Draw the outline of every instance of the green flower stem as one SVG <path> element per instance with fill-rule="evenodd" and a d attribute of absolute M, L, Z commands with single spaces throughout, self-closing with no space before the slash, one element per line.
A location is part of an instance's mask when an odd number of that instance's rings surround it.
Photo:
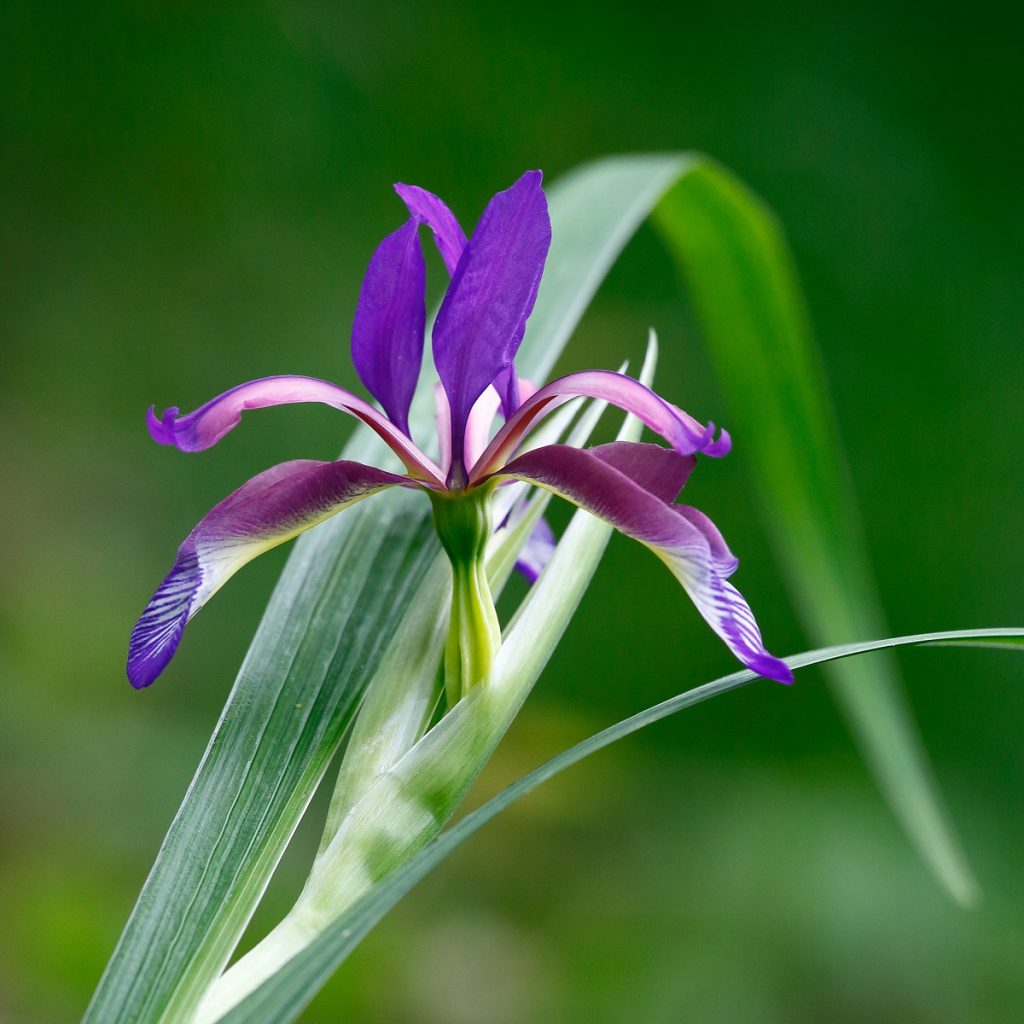
<path fill-rule="evenodd" d="M 370 685 L 349 739 L 328 813 L 317 857 L 326 849 L 344 818 L 373 782 L 391 768 L 425 733 L 443 682 L 442 652 L 447 634 L 450 593 L 448 572 L 430 572 L 427 587 L 404 621 Z M 537 491 L 513 526 L 502 526 L 488 542 L 486 558 L 487 578 L 491 594 L 497 597 L 505 587 L 521 548 L 552 497 L 548 491 Z M 579 411 L 580 403 L 572 403 L 557 413 L 533 435 L 534 444 L 556 443 L 562 440 Z M 591 400 L 569 437 L 569 444 L 586 445 L 607 404 Z M 517 484 L 505 488 L 493 502 L 500 520 L 528 488 Z M 439 571 L 448 556 L 438 554 Z"/>
<path fill-rule="evenodd" d="M 493 533 L 491 518 L 491 501 L 494 488 L 486 485 L 468 492 L 448 494 L 431 494 L 434 523 L 452 567 L 452 594 L 449 630 L 445 648 L 445 685 L 449 706 L 453 706 L 489 675 L 501 643 L 501 632 L 486 572 L 486 553 L 488 542 Z"/>
<path fill-rule="evenodd" d="M 303 892 L 286 919 L 217 981 L 200 1007 L 196 1024 L 212 1024 L 315 938 L 353 902 L 438 835 L 490 757 L 535 682 L 568 623 L 592 575 L 610 533 L 608 526 L 580 511 L 566 533 L 547 572 L 536 585 L 510 628 L 489 678 L 476 687 L 387 772 L 380 776 L 346 817 L 315 865 Z"/>

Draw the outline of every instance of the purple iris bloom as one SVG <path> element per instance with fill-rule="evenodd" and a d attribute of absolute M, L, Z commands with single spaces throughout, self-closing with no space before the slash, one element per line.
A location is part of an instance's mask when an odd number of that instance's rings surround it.
<path fill-rule="evenodd" d="M 255 557 L 374 493 L 393 487 L 420 488 L 431 498 L 438 530 L 453 565 L 453 631 L 456 615 L 500 636 L 482 566 L 482 550 L 494 526 L 488 518 L 490 495 L 505 482 L 521 481 L 558 494 L 651 548 L 678 579 L 708 623 L 744 665 L 779 682 L 791 682 L 789 667 L 765 651 L 755 619 L 742 595 L 728 581 L 738 564 L 716 527 L 699 510 L 675 502 L 701 454 L 718 457 L 728 453 L 730 440 L 623 374 L 598 369 L 571 374 L 537 389 L 516 375 L 514 359 L 535 301 L 551 238 L 550 223 L 539 171 L 530 171 L 490 201 L 469 240 L 448 207 L 435 195 L 415 186 L 395 186 L 411 216 L 378 246 L 363 281 L 352 333 L 352 358 L 360 379 L 383 410 L 332 383 L 302 376 L 269 377 L 240 385 L 184 416 L 171 407 L 159 419 L 151 408 L 147 424 L 155 441 L 191 452 L 208 449 L 239 424 L 243 411 L 298 402 L 323 402 L 361 419 L 387 443 L 406 469 L 400 474 L 350 461 L 290 461 L 266 470 L 243 485 L 205 516 L 180 546 L 175 563 L 139 619 L 131 636 L 127 672 L 135 688 L 150 685 L 173 657 L 186 623 L 235 572 Z M 523 442 L 544 416 L 577 396 L 605 400 L 633 414 L 670 445 L 620 442 L 583 449 L 557 444 L 522 452 Z M 410 437 L 408 414 L 421 367 L 425 330 L 425 266 L 418 228 L 427 225 L 452 278 L 432 330 L 433 358 L 440 382 L 437 390 L 439 461 L 430 458 Z M 522 554 L 522 569 L 534 579 L 541 572 L 554 543 L 549 530 L 541 523 Z M 486 675 L 488 656 L 474 663 L 462 651 L 462 684 L 470 685 Z M 447 654 L 449 670 L 458 671 L 458 636 Z"/>

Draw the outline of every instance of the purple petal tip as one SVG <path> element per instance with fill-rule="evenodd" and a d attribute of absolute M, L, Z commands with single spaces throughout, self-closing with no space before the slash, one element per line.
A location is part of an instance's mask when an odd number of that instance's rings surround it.
<path fill-rule="evenodd" d="M 171 571 L 158 588 L 132 631 L 127 662 L 127 676 L 132 686 L 137 689 L 145 688 L 155 681 L 174 656 L 190 613 L 192 602 L 200 585 L 201 575 L 198 558 L 194 549 L 187 548 L 180 552 Z"/>
<path fill-rule="evenodd" d="M 153 649 L 133 636 L 126 668 L 127 678 L 134 689 L 140 690 L 148 687 L 158 678 L 174 656 L 184 624 L 183 622 L 174 630 L 173 638 L 159 649 Z"/>
<path fill-rule="evenodd" d="M 155 406 L 151 406 L 147 412 L 146 417 L 147 428 L 154 441 L 162 445 L 175 446 L 175 436 L 174 425 L 180 410 L 176 407 L 169 407 L 159 418 L 155 411 Z"/>
<path fill-rule="evenodd" d="M 730 452 L 732 445 L 731 437 L 728 431 L 723 428 L 719 433 L 718 438 L 710 441 L 702 450 L 703 454 L 716 458 L 725 456 Z M 714 423 L 709 423 L 709 439 L 714 438 L 715 427 Z"/>
<path fill-rule="evenodd" d="M 764 677 L 781 684 L 790 685 L 794 682 L 794 676 L 788 665 L 783 661 L 767 653 L 753 655 L 746 662 L 747 666 L 753 671 Z"/>

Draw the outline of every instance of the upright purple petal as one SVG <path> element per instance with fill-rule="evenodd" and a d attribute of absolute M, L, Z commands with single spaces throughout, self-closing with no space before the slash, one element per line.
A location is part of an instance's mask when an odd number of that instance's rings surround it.
<path fill-rule="evenodd" d="M 532 483 L 557 493 L 646 545 L 665 563 L 690 596 L 702 616 L 743 664 L 759 674 L 783 683 L 792 682 L 792 674 L 786 664 L 766 651 L 754 617 L 744 598 L 726 579 L 737 565 L 715 528 L 696 510 L 671 504 L 638 485 L 633 478 L 592 452 L 554 444 L 531 451 L 512 461 L 497 475 Z"/>
<path fill-rule="evenodd" d="M 173 567 L 156 592 L 134 628 L 130 639 L 127 672 L 132 685 L 140 689 L 153 682 L 172 658 L 187 622 L 234 573 L 261 553 L 289 539 L 373 493 L 392 486 L 416 486 L 408 479 L 351 461 L 321 462 L 298 460 L 273 467 L 256 476 L 212 509 L 181 544 Z"/>
<path fill-rule="evenodd" d="M 688 456 L 698 452 L 716 456 L 724 455 L 728 451 L 727 434 L 716 440 L 714 424 L 702 425 L 691 416 L 664 400 L 640 382 L 617 372 L 601 370 L 591 370 L 572 374 L 547 384 L 525 400 L 513 417 L 500 430 L 472 470 L 470 481 L 476 482 L 499 469 L 514 453 L 527 434 L 546 415 L 570 398 L 582 396 L 606 401 L 636 416 L 649 428 L 667 440 L 679 455 Z"/>
<path fill-rule="evenodd" d="M 500 397 L 503 416 L 507 421 L 517 411 L 521 404 L 521 392 L 519 378 L 513 361 L 495 377 L 494 386 Z M 467 458 L 467 463 L 472 464 Z"/>
<path fill-rule="evenodd" d="M 433 329 L 433 358 L 452 409 L 453 472 L 460 474 L 463 467 L 462 439 L 468 414 L 479 395 L 512 363 L 535 300 L 551 239 L 550 224 L 539 171 L 525 173 L 511 188 L 492 197 L 457 266 Z"/>
<path fill-rule="evenodd" d="M 466 236 L 454 215 L 445 203 L 437 196 L 421 187 L 398 183 L 393 186 L 413 217 L 430 228 L 443 261 L 450 275 L 453 275 L 467 243 Z"/>
<path fill-rule="evenodd" d="M 312 402 L 326 404 L 355 416 L 371 427 L 389 446 L 402 461 L 412 475 L 435 484 L 443 484 L 444 478 L 438 466 L 410 440 L 408 436 L 368 403 L 347 391 L 326 381 L 300 376 L 277 376 L 259 379 L 240 385 L 214 398 L 190 414 L 182 416 L 176 406 L 168 409 L 159 418 L 152 407 L 147 414 L 147 424 L 151 435 L 157 443 L 173 446 L 185 452 L 198 452 L 211 447 L 238 425 L 243 411 L 279 405 Z"/>
<path fill-rule="evenodd" d="M 353 363 L 365 387 L 382 405 L 390 420 L 405 434 L 409 435 L 408 414 L 421 367 L 425 332 L 425 266 L 417 232 L 419 222 L 411 217 L 404 226 L 386 237 L 376 249 L 363 280 L 353 325 L 351 347 Z"/>

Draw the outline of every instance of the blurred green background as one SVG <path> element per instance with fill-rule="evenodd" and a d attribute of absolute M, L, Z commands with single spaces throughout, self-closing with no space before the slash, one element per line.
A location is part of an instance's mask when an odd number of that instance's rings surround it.
<path fill-rule="evenodd" d="M 892 632 L 1021 623 L 1024 401 L 1019 25 L 1010 4 L 835 2 L 825 5 L 474 4 L 444 0 L 432 4 L 359 3 L 4 5 L 0 19 L 0 300 L 3 547 L 0 551 L 0 1020 L 28 1024 L 75 1020 L 84 1008 L 205 744 L 285 554 L 278 551 L 248 568 L 195 623 L 171 671 L 151 691 L 133 693 L 122 675 L 127 632 L 194 521 L 228 491 L 274 460 L 333 457 L 350 426 L 328 409 L 267 410 L 211 452 L 193 458 L 152 445 L 141 418 L 148 404 L 192 406 L 246 378 L 292 371 L 354 383 L 346 344 L 361 274 L 375 243 L 403 217 L 389 183 L 406 179 L 442 193 L 470 225 L 489 195 L 532 166 L 554 176 L 610 152 L 702 148 L 735 170 L 780 213 L 805 283 L 849 451 Z M 814 669 L 789 690 L 762 684 L 691 710 L 599 756 L 518 806 L 464 848 L 382 924 L 306 1013 L 305 1021 L 482 1024 L 549 1022 L 1011 1022 L 1024 1007 L 1024 892 L 1021 887 L 1024 666 L 1012 653 L 925 650 L 900 655 L 913 704 L 986 898 L 973 913 L 955 909 L 918 863 L 871 783 Z M 657 561 L 617 539 L 562 646 L 481 785 L 481 796 L 601 725 L 734 667 Z M 565 355 L 565 366 L 609 366 L 640 354 L 649 323 L 664 340 L 660 387 L 699 416 L 725 420 L 686 301 L 654 232 L 644 228 L 613 272 Z M 807 646 L 778 586 L 737 435 L 733 458 L 707 466 L 691 499 L 713 516 L 744 560 L 738 579 L 780 654 Z M 289 904 L 317 840 L 316 805 L 255 925 L 263 928 Z"/>

